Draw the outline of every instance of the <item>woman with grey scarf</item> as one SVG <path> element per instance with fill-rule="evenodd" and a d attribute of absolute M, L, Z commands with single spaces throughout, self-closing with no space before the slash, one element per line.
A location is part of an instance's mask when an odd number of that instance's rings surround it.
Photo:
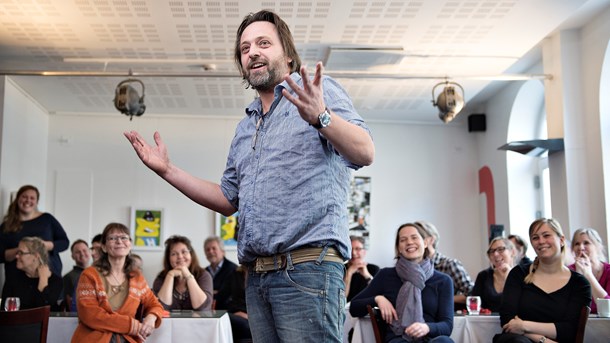
<path fill-rule="evenodd" d="M 387 324 L 388 328 L 385 332 L 385 341 L 394 343 L 403 342 L 432 342 L 436 343 L 453 342 L 450 336 L 453 326 L 453 284 L 451 278 L 445 274 L 435 271 L 429 258 L 428 244 L 425 238 L 425 231 L 421 226 L 415 223 L 408 223 L 400 226 L 397 231 L 395 245 L 397 263 L 394 268 L 385 268 L 380 271 L 371 282 L 368 287 L 351 300 L 350 313 L 353 317 L 364 317 L 367 313 L 367 305 L 379 307 L 383 319 Z"/>

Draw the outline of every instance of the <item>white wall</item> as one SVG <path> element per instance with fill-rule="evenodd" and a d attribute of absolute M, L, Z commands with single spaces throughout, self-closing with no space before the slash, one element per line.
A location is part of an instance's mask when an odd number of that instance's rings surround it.
<path fill-rule="evenodd" d="M 56 213 L 70 234 L 71 239 L 82 238 L 89 239 L 111 221 L 129 223 L 130 206 L 161 207 L 165 209 L 166 227 L 173 233 L 185 235 L 192 239 L 202 263 L 206 264 L 202 249 L 202 241 L 214 231 L 214 213 L 195 204 L 152 173 L 140 162 L 121 133 L 126 130 L 136 129 L 150 140 L 154 131 L 159 130 L 168 147 L 172 161 L 182 168 L 203 178 L 218 181 L 224 168 L 229 146 L 237 119 L 203 119 L 185 118 L 163 119 L 144 116 L 131 121 L 117 113 L 107 116 L 50 116 L 49 137 L 48 190 L 56 194 L 63 193 L 54 205 L 62 213 Z M 372 231 L 369 260 L 383 266 L 393 265 L 393 248 L 395 231 L 400 223 L 421 219 L 429 220 L 437 225 L 442 235 L 440 248 L 444 253 L 462 259 L 472 274 L 483 268 L 482 256 L 470 251 L 480 251 L 484 234 L 479 231 L 478 189 L 475 141 L 464 126 L 444 125 L 425 126 L 394 124 L 370 123 L 374 136 L 377 154 L 374 164 L 356 173 L 372 177 L 371 222 Z M 138 252 L 145 257 L 145 271 L 148 281 L 152 280 L 161 267 L 162 252 Z M 75 200 L 80 210 L 74 211 L 61 203 Z M 68 270 L 71 264 L 69 254 L 62 256 Z M 73 180 L 79 186 L 66 184 L 66 180 Z M 235 260 L 235 254 L 229 251 L 229 257 Z M 67 223 L 84 223 L 75 226 Z"/>
<path fill-rule="evenodd" d="M 0 95 L 4 99 L 0 111 L 0 118 L 2 131 L 0 135 L 0 217 L 3 218 L 10 201 L 10 192 L 16 192 L 23 184 L 32 184 L 37 186 L 41 192 L 40 209 L 46 209 L 46 181 L 48 126 L 49 119 L 45 111 L 26 95 L 8 78 L 1 76 L 0 81 L 2 85 Z M 3 268 L 0 269 L 0 285 L 4 283 Z"/>
<path fill-rule="evenodd" d="M 582 88 L 584 113 L 581 114 L 586 118 L 586 129 L 589 134 L 586 136 L 588 168 L 586 177 L 591 180 L 589 189 L 591 196 L 588 202 L 590 206 L 587 216 L 587 222 L 580 224 L 597 228 L 608 247 L 610 240 L 609 224 L 610 220 L 610 186 L 608 177 L 610 177 L 610 129 L 610 107 L 602 108 L 601 103 L 608 104 L 608 90 L 607 86 L 610 82 L 610 59 L 608 50 L 610 38 L 610 10 L 605 10 L 581 30 L 580 34 L 582 50 Z M 606 88 L 602 88 L 602 83 L 606 84 Z M 605 79 L 601 80 L 603 74 Z"/>
<path fill-rule="evenodd" d="M 374 135 L 377 154 L 373 165 L 357 173 L 372 176 L 371 211 L 372 220 L 371 244 L 368 258 L 381 266 L 393 266 L 395 233 L 400 224 L 417 220 L 426 220 L 435 224 L 441 236 L 439 250 L 447 255 L 461 259 L 472 274 L 478 272 L 482 267 L 482 255 L 470 253 L 481 250 L 481 243 L 487 232 L 480 231 L 478 195 L 477 160 L 474 134 L 469 134 L 465 126 L 446 125 L 439 122 L 439 125 L 389 124 L 369 123 Z"/>

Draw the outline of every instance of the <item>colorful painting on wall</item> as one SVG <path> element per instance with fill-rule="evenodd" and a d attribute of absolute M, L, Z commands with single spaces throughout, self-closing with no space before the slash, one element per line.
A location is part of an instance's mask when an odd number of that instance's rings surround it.
<path fill-rule="evenodd" d="M 227 217 L 216 212 L 216 218 L 215 231 L 216 235 L 220 237 L 225 245 L 225 249 L 233 250 L 237 248 L 237 238 L 236 234 L 239 229 L 239 225 L 238 220 L 239 216 L 239 212 L 237 212 L 232 215 Z"/>
<path fill-rule="evenodd" d="M 163 209 L 139 208 L 132 207 L 131 222 L 131 232 L 134 250 L 159 250 L 163 249 L 164 242 L 163 238 L 165 233 L 163 223 Z"/>
<path fill-rule="evenodd" d="M 350 236 L 362 236 L 365 240 L 365 245 L 368 246 L 368 240 L 370 232 L 370 208 L 371 186 L 371 177 L 355 176 L 351 182 L 350 192 L 348 200 L 348 224 Z"/>

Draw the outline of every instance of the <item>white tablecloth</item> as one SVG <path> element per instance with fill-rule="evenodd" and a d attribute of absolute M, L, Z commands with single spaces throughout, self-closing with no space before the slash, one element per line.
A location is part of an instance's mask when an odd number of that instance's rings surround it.
<path fill-rule="evenodd" d="M 485 316 L 458 316 L 454 317 L 454 325 L 451 337 L 456 343 L 492 342 L 493 336 L 501 331 L 499 316 Z M 589 343 L 610 343 L 610 318 L 598 318 L 597 315 L 591 315 L 587 323 L 584 342 Z M 363 318 L 357 318 L 354 324 L 354 331 L 352 343 L 375 343 L 374 335 L 370 318 L 365 317 Z"/>
<path fill-rule="evenodd" d="M 205 342 L 232 343 L 233 339 L 229 317 L 226 313 L 219 317 L 207 317 L 197 318 L 197 312 L 194 312 L 192 318 L 163 318 L 162 324 L 158 329 L 154 330 L 152 334 L 146 341 L 146 343 L 165 343 L 176 342 L 180 343 L 193 342 Z M 51 316 L 49 322 L 47 343 L 63 343 L 70 342 L 72 335 L 78 324 L 78 317 L 55 317 Z"/>

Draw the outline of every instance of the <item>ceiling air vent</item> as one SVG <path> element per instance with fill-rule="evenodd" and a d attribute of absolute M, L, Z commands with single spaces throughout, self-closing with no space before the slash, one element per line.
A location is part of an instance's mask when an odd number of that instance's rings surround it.
<path fill-rule="evenodd" d="M 405 56 L 405 53 L 402 47 L 378 47 L 346 46 L 331 46 L 329 50 L 328 56 L 324 64 L 326 69 L 338 71 L 347 70 L 362 70 L 362 71 L 379 69 L 385 66 L 399 65 Z"/>

